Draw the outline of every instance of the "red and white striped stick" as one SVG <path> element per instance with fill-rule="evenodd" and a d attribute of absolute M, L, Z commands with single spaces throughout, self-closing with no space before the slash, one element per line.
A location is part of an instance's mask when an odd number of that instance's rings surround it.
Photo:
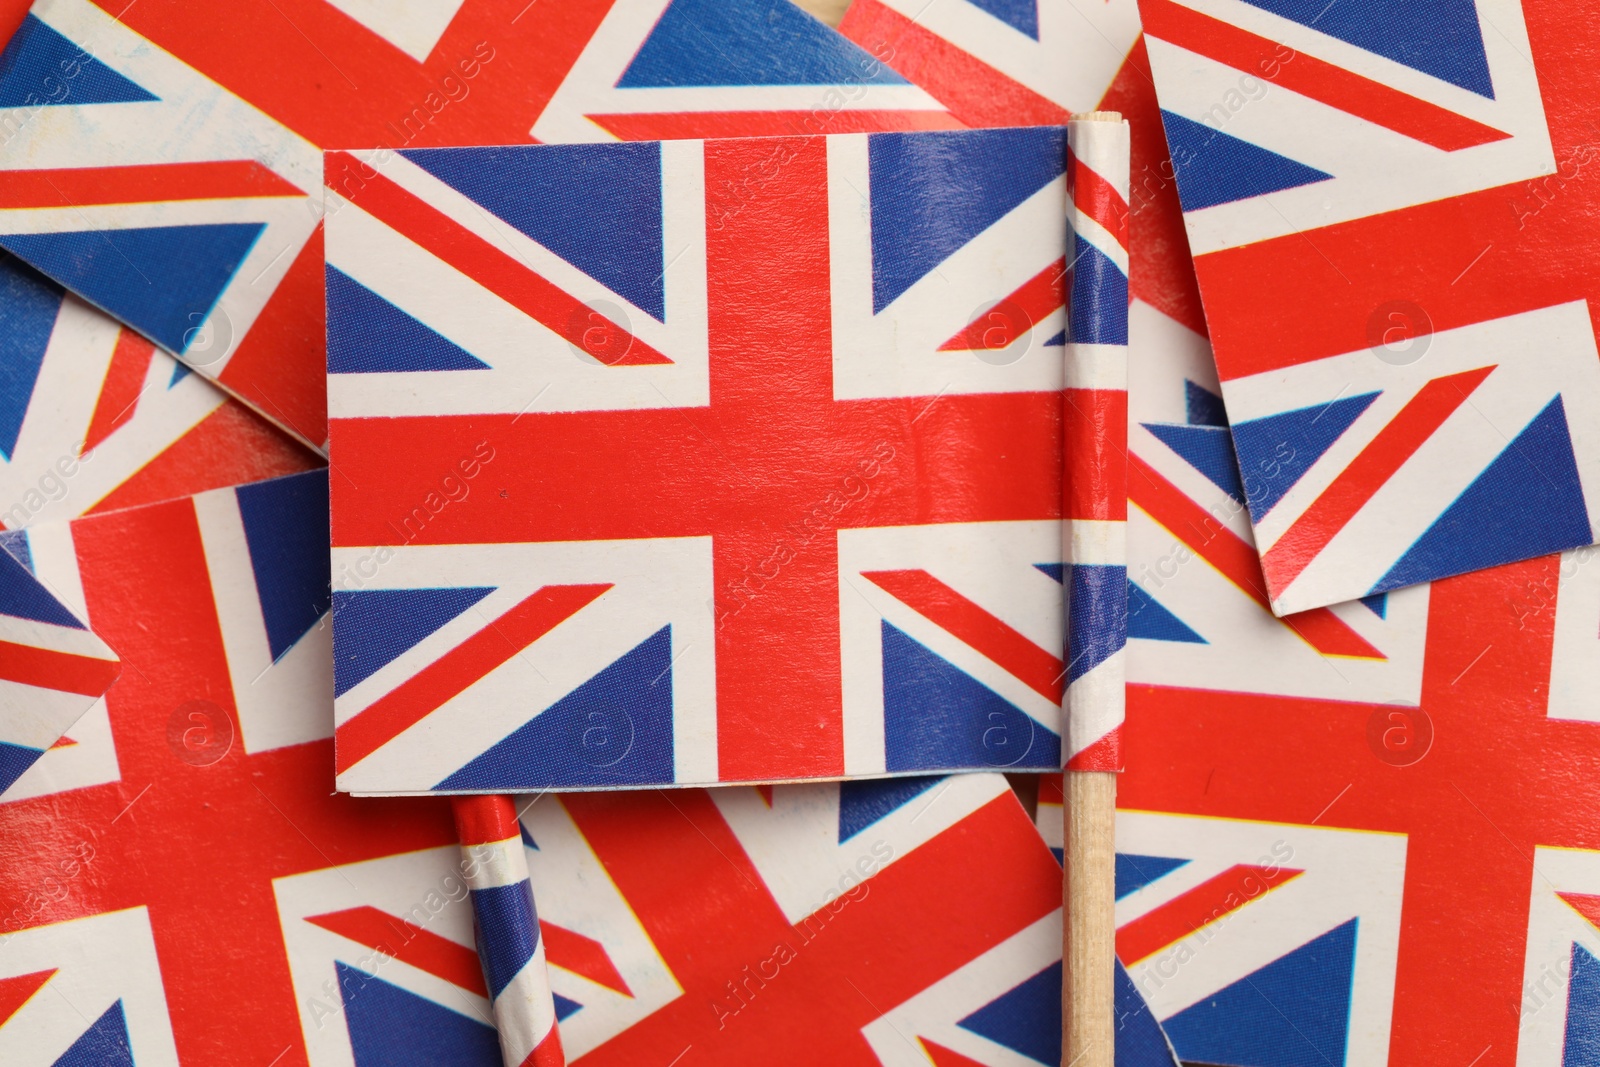
<path fill-rule="evenodd" d="M 1079 1067 L 1114 1067 L 1114 902 L 1116 772 L 1121 769 L 1120 732 L 1124 712 L 1125 646 L 1127 612 L 1126 539 L 1129 126 L 1117 112 L 1094 112 L 1074 117 L 1068 126 L 1071 237 L 1064 425 L 1067 445 L 1064 558 L 1068 563 L 1068 669 L 1064 696 L 1063 1062 Z"/>

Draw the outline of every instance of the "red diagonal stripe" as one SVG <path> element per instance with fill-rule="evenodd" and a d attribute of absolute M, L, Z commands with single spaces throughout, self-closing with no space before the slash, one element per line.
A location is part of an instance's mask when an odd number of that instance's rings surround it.
<path fill-rule="evenodd" d="M 935 1067 L 986 1067 L 980 1062 L 923 1037 L 918 1037 L 917 1041 L 924 1053 Z"/>
<path fill-rule="evenodd" d="M 1128 480 L 1128 498 L 1267 611 L 1271 609 L 1254 548 L 1212 516 L 1138 456 L 1130 456 L 1132 475 Z M 1278 619 L 1322 655 L 1385 660 L 1385 656 L 1327 608 L 1315 608 Z"/>
<path fill-rule="evenodd" d="M 1128 243 L 1129 209 L 1126 201 L 1107 179 L 1079 160 L 1073 160 L 1073 189 L 1074 205 L 1078 211 L 1092 219 L 1108 232 L 1125 249 Z"/>
<path fill-rule="evenodd" d="M 1058 702 L 1061 696 L 1064 668 L 1061 660 L 1036 644 L 1011 626 L 925 570 L 905 570 L 862 572 L 865 578 L 994 662 L 1045 698 Z"/>
<path fill-rule="evenodd" d="M 2 1026 L 21 1009 L 42 986 L 56 973 L 58 969 L 49 969 L 10 977 L 0 978 L 0 1026 Z"/>
<path fill-rule="evenodd" d="M 840 32 L 891 67 L 908 81 L 926 90 L 965 124 L 973 126 L 1064 125 L 1071 116 L 1065 109 L 992 67 L 961 48 L 877 0 L 857 0 L 849 5 L 838 28 Z"/>
<path fill-rule="evenodd" d="M 1558 892 L 1556 895 L 1570 906 L 1595 928 L 1600 930 L 1600 896 L 1585 894 Z"/>
<path fill-rule="evenodd" d="M 1064 306 L 1064 285 L 1066 262 L 1064 257 L 1040 272 L 987 312 L 939 347 L 939 351 L 973 351 L 1003 349 L 1045 317 Z"/>
<path fill-rule="evenodd" d="M 631 998 L 631 991 L 603 945 L 599 941 L 541 919 L 540 926 L 548 963 L 584 977 Z"/>
<path fill-rule="evenodd" d="M 369 906 L 359 906 L 341 911 L 308 917 L 306 921 L 481 996 L 488 995 L 478 955 L 473 948 L 459 944 L 409 921 Z"/>
<path fill-rule="evenodd" d="M 1434 379 L 1423 386 L 1271 547 L 1261 556 L 1261 565 L 1270 588 L 1280 595 L 1354 516 L 1488 376 L 1496 367 L 1492 365 Z"/>
<path fill-rule="evenodd" d="M 506 253 L 346 152 L 330 152 L 325 156 L 326 186 L 441 260 L 452 266 L 574 345 L 592 352 L 610 366 L 662 365 L 674 362 L 619 325 L 611 322 Z M 602 342 L 586 341 L 598 326 L 606 334 Z"/>
<path fill-rule="evenodd" d="M 83 445 L 85 451 L 91 451 L 132 418 L 141 389 L 155 351 L 154 345 L 129 329 L 122 329 L 119 333 L 106 374 L 99 393 Z"/>
<path fill-rule="evenodd" d="M 1302 870 L 1253 865 L 1235 865 L 1164 905 L 1118 929 L 1115 942 L 1117 956 L 1125 966 L 1131 966 L 1237 910 L 1253 900 L 1302 874 Z"/>
<path fill-rule="evenodd" d="M 21 169 L 0 171 L 0 209 L 14 209 L 308 195 L 279 175 L 255 161 L 225 161 L 60 169 Z"/>
<path fill-rule="evenodd" d="M 102 696 L 120 674 L 120 662 L 0 641 L 0 680 L 93 697 Z"/>
<path fill-rule="evenodd" d="M 610 583 L 601 584 L 544 586 L 336 729 L 336 767 L 341 773 L 457 695 L 612 588 Z"/>
<path fill-rule="evenodd" d="M 1142 0 L 1140 7 L 1145 29 L 1150 35 L 1354 115 L 1395 132 L 1448 152 L 1506 139 L 1509 134 L 1288 47 L 1167 0 Z"/>

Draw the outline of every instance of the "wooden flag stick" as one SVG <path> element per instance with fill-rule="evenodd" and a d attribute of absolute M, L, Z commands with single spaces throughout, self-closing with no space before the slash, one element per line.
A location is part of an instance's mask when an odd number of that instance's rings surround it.
<path fill-rule="evenodd" d="M 1063 781 L 1064 859 L 1063 968 L 1063 1067 L 1114 1067 L 1114 1020 L 1113 991 L 1115 947 L 1114 830 L 1117 773 L 1103 771 L 1067 771 Z"/>
<path fill-rule="evenodd" d="M 1066 428 L 1065 559 L 1082 578 L 1068 581 L 1068 682 L 1063 702 L 1067 765 L 1063 782 L 1063 1067 L 1114 1067 L 1115 1055 L 1115 815 L 1120 727 L 1123 718 L 1126 606 L 1126 442 L 1110 439 L 1110 428 L 1126 425 L 1129 130 L 1119 113 L 1098 111 L 1074 116 L 1068 127 L 1069 214 L 1072 236 L 1064 424 Z"/>

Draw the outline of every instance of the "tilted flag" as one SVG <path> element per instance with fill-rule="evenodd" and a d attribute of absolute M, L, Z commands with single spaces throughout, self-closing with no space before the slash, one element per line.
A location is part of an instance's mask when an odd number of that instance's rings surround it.
<path fill-rule="evenodd" d="M 0 356 L 6 371 L 0 390 L 0 527 L 12 529 L 100 510 L 131 506 L 306 469 L 316 462 L 312 455 L 130 330 L 78 300 L 10 255 L 0 254 Z"/>
<path fill-rule="evenodd" d="M 1060 765 L 1059 704 L 1063 682 L 1062 465 L 1066 148 L 1063 129 L 1037 128 L 764 139 L 328 154 L 329 392 L 332 414 L 337 722 L 341 789 L 379 792 L 707 782 Z M 742 200 L 721 203 L 704 192 L 755 173 Z M 986 316 L 1000 305 L 1018 310 L 997 330 Z"/>
<path fill-rule="evenodd" d="M 914 0 L 853 0 L 839 26 L 840 32 L 948 107 L 953 116 L 967 126 L 1065 123 L 1071 115 L 1113 106 L 1101 103 L 1140 34 L 1136 0 L 947 0 L 933 5 Z"/>
<path fill-rule="evenodd" d="M 1141 301 L 1134 302 L 1130 325 L 1130 379 L 1128 585 L 1128 677 L 1131 682 L 1312 698 L 1414 701 L 1420 691 L 1424 651 L 1421 626 L 1427 614 L 1427 589 L 1418 587 L 1279 617 L 1271 615 L 1246 512 L 1246 492 L 1234 457 L 1233 444 L 1206 339 Z"/>
<path fill-rule="evenodd" d="M 1206 5 L 1148 0 L 1141 5 L 1156 85 L 1272 608 L 1283 615 L 1594 541 L 1590 499 L 1600 475 L 1600 449 L 1581 429 L 1600 415 L 1600 382 L 1585 256 L 1594 236 L 1593 192 L 1579 177 L 1590 164 L 1586 62 L 1600 30 L 1569 10 L 1486 0 L 1445 5 L 1347 4 L 1327 12 L 1285 0 L 1224 0 Z"/>
<path fill-rule="evenodd" d="M 0 551 L 0 795 L 4 793 L 77 722 L 114 683 L 121 669 L 116 654 L 25 565 L 6 551 Z"/>
<path fill-rule="evenodd" d="M 1181 212 L 1172 190 L 1154 95 L 1148 78 L 1137 76 L 1143 50 L 1137 47 L 1109 96 L 1131 114 L 1138 179 L 1132 186 L 1130 225 L 1140 251 L 1130 270 L 1128 480 L 1127 676 L 1136 683 L 1160 684 L 1173 679 L 1186 686 L 1313 697 L 1414 700 L 1420 686 L 1422 647 L 1416 624 L 1426 613 L 1426 591 L 1400 591 L 1277 618 L 1271 614 L 1248 519 L 1244 481 L 1240 473 L 1188 258 L 1183 252 Z"/>
<path fill-rule="evenodd" d="M 484 972 L 474 951 L 470 891 L 447 805 L 439 799 L 374 801 L 330 794 L 328 742 L 193 744 L 153 723 L 195 728 L 185 707 L 198 699 L 232 714 L 229 631 L 206 557 L 206 528 L 192 501 L 171 501 L 30 532 L 40 562 L 69 553 L 93 622 L 123 648 L 130 671 L 106 701 L 115 760 L 108 778 L 0 805 L 0 835 L 32 842 L 1 869 L 0 1056 L 9 1065 L 259 1065 L 277 1058 L 317 1066 L 411 1062 L 489 1067 L 501 1065 Z M 1060 1025 L 1047 1011 L 1059 940 L 1059 874 L 1000 775 L 905 781 L 525 800 L 521 844 L 541 860 L 533 874 L 564 1043 L 587 1063 L 669 1061 L 691 1042 L 706 1062 L 795 1064 L 928 1055 L 941 1064 L 1043 1062 Z M 325 705 L 284 698 L 276 708 L 283 720 L 324 717 Z"/>
<path fill-rule="evenodd" d="M 1269 613 L 1245 513 L 1245 495 L 1204 339 L 1136 301 L 1130 336 L 1129 702 L 1126 743 L 1132 757 L 1119 783 L 1117 946 L 1130 974 L 1186 1063 L 1408 1063 L 1440 1047 L 1469 1060 L 1488 1046 L 1538 1050 L 1537 1063 L 1578 1064 L 1599 1039 L 1587 956 L 1598 949 L 1585 898 L 1600 852 L 1588 766 L 1600 757 L 1600 708 L 1587 681 L 1600 661 L 1600 576 L 1587 549 L 1277 618 Z M 1060 812 L 1040 803 L 1040 825 L 1054 845 L 1060 841 Z M 1429 978 L 1447 966 L 1469 983 L 1444 992 Z M 1472 951 L 1462 950 L 1467 929 L 1494 932 Z"/>
<path fill-rule="evenodd" d="M 735 135 L 870 129 L 958 126 L 933 99 L 785 0 L 626 0 L 598 3 L 587 0 L 461 0 L 430 6 L 298 2 L 290 14 L 275 0 L 240 0 L 199 19 L 180 1 L 39 0 L 0 58 L 0 243 L 315 446 L 324 442 L 320 147 L 414 147 L 610 137 L 605 121 L 631 137 Z"/>
<path fill-rule="evenodd" d="M 1055 1062 L 1059 1037 L 1059 873 L 999 775 L 960 778 L 518 798 L 520 841 L 532 878 L 562 1046 L 577 1064 L 668 1063 L 688 1046 L 707 1064 L 934 1063 L 943 1067 Z M 482 973 L 460 942 L 472 935 L 460 859 L 431 850 L 278 880 L 276 890 L 312 1064 L 388 1063 L 423 1048 L 440 1063 L 499 1067 L 494 1034 L 472 1010 L 485 1004 Z"/>

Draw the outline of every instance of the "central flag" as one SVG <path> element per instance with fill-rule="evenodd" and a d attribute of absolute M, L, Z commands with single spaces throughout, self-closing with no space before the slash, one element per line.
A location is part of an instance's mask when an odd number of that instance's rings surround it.
<path fill-rule="evenodd" d="M 846 776 L 987 767 L 1059 768 L 1060 690 L 1110 644 L 1065 663 L 1061 528 L 1066 148 L 1061 128 L 330 154 L 327 252 L 339 788 L 355 792 L 478 791 Z M 1070 562 L 1121 567 L 1121 557 Z"/>

